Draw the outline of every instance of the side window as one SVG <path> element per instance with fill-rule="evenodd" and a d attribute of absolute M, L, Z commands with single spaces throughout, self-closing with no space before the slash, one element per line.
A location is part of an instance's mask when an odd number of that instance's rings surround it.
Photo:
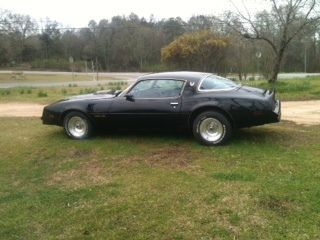
<path fill-rule="evenodd" d="M 154 86 L 155 80 L 144 80 L 146 81 L 141 81 L 138 83 L 131 89 L 130 94 L 131 94 L 135 97 L 142 98 L 148 97 L 148 94 L 149 96 L 151 91 L 153 84 Z"/>
<path fill-rule="evenodd" d="M 136 84 L 130 92 L 134 97 L 139 98 L 162 98 L 173 97 L 177 97 L 180 95 L 184 82 L 185 81 L 177 80 L 144 80 Z"/>

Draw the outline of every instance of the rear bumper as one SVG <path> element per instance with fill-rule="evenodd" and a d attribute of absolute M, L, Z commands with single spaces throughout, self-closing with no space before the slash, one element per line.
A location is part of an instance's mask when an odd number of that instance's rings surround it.
<path fill-rule="evenodd" d="M 280 100 L 276 100 L 275 105 L 273 112 L 274 113 L 276 114 L 277 119 L 278 123 L 281 119 L 281 102 Z"/>
<path fill-rule="evenodd" d="M 264 94 L 271 107 L 272 110 L 271 113 L 267 114 L 265 119 L 267 124 L 268 123 L 279 122 L 281 119 L 281 101 L 277 99 L 276 100 L 276 95 L 275 90 L 266 90 Z"/>

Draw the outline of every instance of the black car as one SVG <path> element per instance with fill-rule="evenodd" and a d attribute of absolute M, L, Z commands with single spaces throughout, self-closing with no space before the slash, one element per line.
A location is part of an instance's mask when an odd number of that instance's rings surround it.
<path fill-rule="evenodd" d="M 141 129 L 153 128 L 158 129 L 188 129 L 192 131 L 195 138 L 200 142 L 206 145 L 219 145 L 225 143 L 230 137 L 234 129 L 272 123 L 280 121 L 281 112 L 280 101 L 276 99 L 274 91 L 265 90 L 239 85 L 232 81 L 209 73 L 195 72 L 165 72 L 142 76 L 133 84 L 122 92 L 111 94 L 97 92 L 93 94 L 76 96 L 61 100 L 45 107 L 42 116 L 43 124 L 49 124 L 62 126 L 68 136 L 74 139 L 83 139 L 89 137 L 93 132 L 103 128 L 109 128 L 113 129 L 120 128 L 124 129 L 128 128 Z"/>

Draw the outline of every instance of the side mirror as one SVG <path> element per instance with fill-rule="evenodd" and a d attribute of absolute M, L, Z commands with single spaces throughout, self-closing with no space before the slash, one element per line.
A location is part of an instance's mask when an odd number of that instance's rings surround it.
<path fill-rule="evenodd" d="M 126 94 L 126 96 L 125 94 L 126 100 L 130 101 L 134 101 L 134 96 L 131 94 Z"/>
<path fill-rule="evenodd" d="M 116 90 L 114 93 L 115 96 L 117 96 L 123 92 L 120 90 Z"/>

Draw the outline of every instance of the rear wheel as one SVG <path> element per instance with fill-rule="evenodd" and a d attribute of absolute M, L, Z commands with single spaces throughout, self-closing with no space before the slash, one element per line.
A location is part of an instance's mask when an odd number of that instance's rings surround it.
<path fill-rule="evenodd" d="M 214 145 L 222 145 L 231 137 L 232 133 L 232 127 L 230 121 L 222 114 L 218 112 L 212 111 L 208 111 L 200 114 L 196 117 L 193 123 L 193 134 L 198 141 L 203 144 L 211 146 Z"/>
<path fill-rule="evenodd" d="M 64 118 L 63 125 L 65 132 L 70 138 L 75 139 L 85 139 L 89 137 L 92 133 L 93 129 L 92 125 L 90 121 L 83 113 L 77 112 L 74 111 L 67 114 Z"/>

